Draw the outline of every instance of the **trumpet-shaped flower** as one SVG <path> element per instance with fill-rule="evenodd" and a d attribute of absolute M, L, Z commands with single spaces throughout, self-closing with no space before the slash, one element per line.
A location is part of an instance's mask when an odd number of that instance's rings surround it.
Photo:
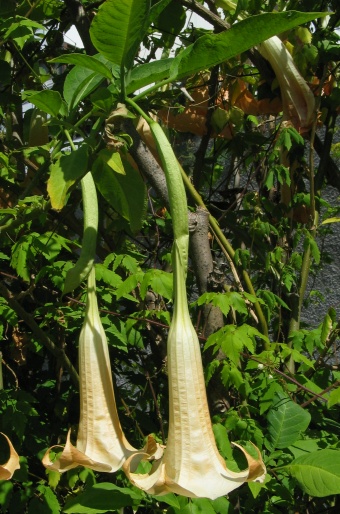
<path fill-rule="evenodd" d="M 69 431 L 66 443 L 62 453 L 58 459 L 52 462 L 50 458 L 50 451 L 59 446 L 54 446 L 47 451 L 42 462 L 48 468 L 62 472 L 80 465 L 85 466 L 97 471 L 110 472 L 117 471 L 128 457 L 139 452 L 129 444 L 125 437 L 120 424 L 116 405 L 112 379 L 110 361 L 106 336 L 100 319 L 95 289 L 95 271 L 93 267 L 88 278 L 88 290 L 85 317 L 79 340 L 80 398 L 80 420 L 77 438 L 76 447 L 71 444 Z M 156 444 L 152 437 L 150 436 L 142 454 L 162 453 L 162 449 Z"/>
<path fill-rule="evenodd" d="M 0 432 L 2 436 L 6 439 L 9 447 L 10 453 L 8 461 L 0 466 L 0 480 L 10 480 L 13 475 L 15 471 L 16 470 L 20 468 L 19 459 L 19 457 L 10 440 L 4 433 Z"/>
<path fill-rule="evenodd" d="M 315 108 L 315 101 L 313 93 L 306 82 L 297 69 L 291 55 L 281 40 L 276 35 L 263 42 L 259 45 L 258 49 L 263 57 L 269 61 L 274 71 L 280 87 L 283 106 L 283 116 L 285 121 L 291 121 L 295 128 L 308 128 L 312 122 Z"/>
<path fill-rule="evenodd" d="M 173 252 L 175 296 L 174 313 L 168 337 L 169 407 L 170 405 L 168 442 L 162 459 L 155 460 L 149 474 L 140 474 L 134 472 L 143 456 L 141 454 L 130 457 L 122 467 L 133 484 L 149 493 L 159 495 L 172 492 L 190 497 L 205 497 L 213 499 L 227 494 L 247 481 L 256 480 L 263 481 L 266 471 L 258 450 L 258 460 L 253 459 L 247 452 L 240 447 L 248 460 L 248 469 L 240 472 L 234 472 L 228 469 L 216 446 L 210 418 L 206 394 L 199 342 L 188 311 L 185 282 L 185 267 L 180 256 L 185 255 L 185 251 L 181 252 L 175 240 Z"/>

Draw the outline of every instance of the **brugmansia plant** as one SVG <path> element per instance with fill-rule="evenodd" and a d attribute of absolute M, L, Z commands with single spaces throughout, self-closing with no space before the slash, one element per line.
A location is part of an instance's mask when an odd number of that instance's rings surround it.
<path fill-rule="evenodd" d="M 82 464 L 98 471 L 113 472 L 122 467 L 133 484 L 151 494 L 161 495 L 173 492 L 191 497 L 205 497 L 213 499 L 227 494 L 245 482 L 255 480 L 263 481 L 266 471 L 258 448 L 256 460 L 240 446 L 248 462 L 248 470 L 235 472 L 228 469 L 217 448 L 212 429 L 206 394 L 199 342 L 190 318 L 186 295 L 186 277 L 188 257 L 188 226 L 186 197 L 179 166 L 171 147 L 160 125 L 143 113 L 150 126 L 166 175 L 173 223 L 174 239 L 172 258 L 174 277 L 174 313 L 168 336 L 168 366 L 170 406 L 168 443 L 164 451 L 150 436 L 144 449 L 138 452 L 126 440 L 119 421 L 114 395 L 107 341 L 100 319 L 95 290 L 95 273 L 93 265 L 88 278 L 88 288 L 85 318 L 79 342 L 80 394 L 81 407 L 79 429 L 76 446 L 71 445 L 69 433 L 66 445 L 60 457 L 54 463 L 50 459 L 50 449 L 43 459 L 44 466 L 61 472 Z M 84 209 L 98 209 L 93 192 L 92 177 L 89 173 L 83 180 Z M 151 471 L 145 474 L 136 473 L 138 465 L 142 460 L 153 460 Z M 130 101 L 137 111 L 142 112 L 136 104 Z M 85 224 L 88 219 L 88 212 L 84 212 Z"/>

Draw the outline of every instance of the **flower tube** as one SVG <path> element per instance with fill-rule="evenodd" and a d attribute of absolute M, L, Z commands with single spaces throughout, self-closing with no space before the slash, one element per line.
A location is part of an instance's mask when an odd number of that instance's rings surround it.
<path fill-rule="evenodd" d="M 269 61 L 273 69 L 279 84 L 281 92 L 283 107 L 283 117 L 285 121 L 291 121 L 296 129 L 309 127 L 313 120 L 315 105 L 314 95 L 306 82 L 297 69 L 291 55 L 281 40 L 276 35 L 263 42 L 258 46 L 258 50 L 265 59 Z"/>

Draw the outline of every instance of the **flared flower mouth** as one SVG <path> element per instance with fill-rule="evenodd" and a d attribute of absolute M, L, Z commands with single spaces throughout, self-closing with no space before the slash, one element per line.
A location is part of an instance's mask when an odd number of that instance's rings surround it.
<path fill-rule="evenodd" d="M 9 450 L 9 458 L 6 463 L 0 465 L 0 480 L 7 480 L 11 479 L 15 471 L 20 468 L 19 457 L 10 440 L 4 433 L 0 432 L 0 433 L 6 440 L 8 444 Z"/>
<path fill-rule="evenodd" d="M 291 55 L 281 40 L 276 35 L 260 44 L 258 49 L 262 56 L 271 64 L 279 84 L 281 92 L 283 107 L 283 117 L 284 121 L 290 121 L 297 130 L 309 127 L 313 121 L 315 108 L 315 101 L 313 93 L 304 79 L 299 72 L 295 65 Z"/>

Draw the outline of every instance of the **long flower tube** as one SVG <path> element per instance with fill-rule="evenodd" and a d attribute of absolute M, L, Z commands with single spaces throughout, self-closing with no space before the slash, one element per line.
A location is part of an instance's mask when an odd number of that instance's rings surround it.
<path fill-rule="evenodd" d="M 77 438 L 76 447 L 71 444 L 69 431 L 66 444 L 60 456 L 53 463 L 50 458 L 51 450 L 55 451 L 60 446 L 55 446 L 49 449 L 45 455 L 42 462 L 47 468 L 61 472 L 82 465 L 97 471 L 112 472 L 119 470 L 128 457 L 139 452 L 129 444 L 124 435 L 119 420 L 114 393 L 107 339 L 100 319 L 95 289 L 95 270 L 93 266 L 88 277 L 88 287 L 85 317 L 79 340 L 80 412 L 80 420 Z M 149 455 L 158 453 L 157 458 L 163 451 L 150 436 L 148 442 L 142 453 Z"/>
<path fill-rule="evenodd" d="M 10 440 L 4 433 L 0 432 L 0 433 L 6 440 L 8 444 L 10 453 L 8 461 L 5 463 L 0 465 L 0 480 L 7 480 L 11 479 L 15 471 L 20 468 L 19 457 Z"/>
<path fill-rule="evenodd" d="M 46 468 L 62 472 L 80 465 L 85 466 L 97 471 L 110 472 L 117 471 L 128 457 L 139 452 L 129 444 L 124 435 L 119 420 L 114 393 L 107 339 L 100 318 L 96 294 L 95 268 L 93 264 L 95 243 L 91 241 L 90 249 L 84 247 L 85 235 L 90 229 L 92 237 L 96 237 L 98 221 L 98 204 L 95 186 L 90 172 L 82 180 L 82 188 L 84 211 L 84 237 L 81 257 L 74 267 L 76 271 L 73 283 L 78 284 L 82 277 L 84 268 L 90 270 L 87 278 L 88 286 L 85 316 L 79 339 L 80 418 L 76 446 L 71 443 L 71 435 L 69 431 L 65 447 L 57 446 L 48 449 L 42 461 Z M 154 454 L 158 458 L 163 451 L 150 435 L 142 453 L 150 456 Z M 61 455 L 53 462 L 50 457 L 51 452 L 63 448 Z"/>
<path fill-rule="evenodd" d="M 156 458 L 149 473 L 141 474 L 136 472 L 138 465 L 143 458 L 142 454 L 130 456 L 122 467 L 133 484 L 151 494 L 161 495 L 172 492 L 190 497 L 204 497 L 212 499 L 226 495 L 245 482 L 255 480 L 264 481 L 266 470 L 259 451 L 257 450 L 258 459 L 254 459 L 240 446 L 248 461 L 248 469 L 240 472 L 234 472 L 228 469 L 224 460 L 218 452 L 212 428 L 208 405 L 199 343 L 197 335 L 190 318 L 186 293 L 186 275 L 188 255 L 188 224 L 186 195 L 177 161 L 167 138 L 159 125 L 145 115 L 150 125 L 163 166 L 167 180 L 174 233 L 174 243 L 172 253 L 174 280 L 174 312 L 168 335 L 167 349 L 169 390 L 169 429 L 167 445 L 161 460 Z"/>
<path fill-rule="evenodd" d="M 291 55 L 283 43 L 276 35 L 258 45 L 258 49 L 261 54 L 271 65 L 274 71 L 280 87 L 283 106 L 283 120 L 291 122 L 296 129 L 308 128 L 311 124 L 313 120 L 315 107 L 315 98 L 310 88 L 295 66 L 293 59 Z"/>

